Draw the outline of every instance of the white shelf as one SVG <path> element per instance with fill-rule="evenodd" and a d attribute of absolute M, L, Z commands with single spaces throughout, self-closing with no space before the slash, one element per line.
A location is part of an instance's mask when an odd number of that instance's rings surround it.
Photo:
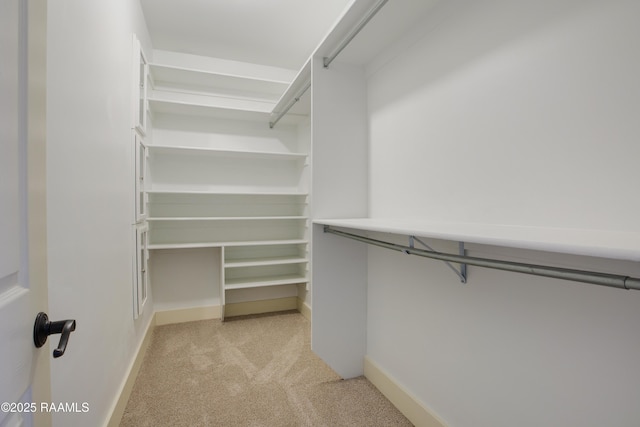
<path fill-rule="evenodd" d="M 308 259 L 303 257 L 274 257 L 270 258 L 257 258 L 251 259 L 233 260 L 229 260 L 224 263 L 224 268 L 235 268 L 248 267 L 261 266 L 276 265 L 295 264 L 299 264 L 308 263 Z"/>
<path fill-rule="evenodd" d="M 173 155 L 185 154 L 206 155 L 211 155 L 238 158 L 267 159 L 282 159 L 299 160 L 306 159 L 309 155 L 302 153 L 274 152 L 227 150 L 203 147 L 177 146 L 147 145 L 150 153 Z"/>
<path fill-rule="evenodd" d="M 221 103 L 216 104 L 212 103 L 199 103 L 162 99 L 155 97 L 149 99 L 149 105 L 153 114 L 166 114 L 184 116 L 191 116 L 213 118 L 239 120 L 254 121 L 268 123 L 271 106 L 267 105 L 259 109 L 254 109 L 242 108 L 238 105 L 225 105 Z"/>
<path fill-rule="evenodd" d="M 261 113 L 270 112 L 275 104 L 275 102 L 269 100 L 248 98 L 240 96 L 231 96 L 204 94 L 200 92 L 189 92 L 158 90 L 152 90 L 149 96 L 149 100 L 154 101 L 192 105 L 208 108 L 214 108 L 252 112 L 257 112 Z"/>
<path fill-rule="evenodd" d="M 229 247 L 250 246 L 258 246 L 279 245 L 302 244 L 306 244 L 309 242 L 304 239 L 292 239 L 288 240 L 278 240 L 256 241 L 227 242 L 223 245 Z"/>
<path fill-rule="evenodd" d="M 162 114 L 176 116 L 198 117 L 227 120 L 237 120 L 263 123 L 267 127 L 272 115 L 271 113 L 275 103 L 269 102 L 248 101 L 230 98 L 217 98 L 215 102 L 193 102 L 181 100 L 162 98 L 156 93 L 148 98 L 148 103 L 150 111 L 153 115 Z M 308 114 L 296 114 L 295 110 L 282 117 L 280 124 L 295 125 L 304 121 L 308 118 Z"/>
<path fill-rule="evenodd" d="M 224 221 L 260 221 L 283 220 L 300 220 L 300 221 L 308 219 L 306 216 L 238 216 L 202 217 L 192 216 L 190 217 L 155 217 L 147 218 L 147 221 L 151 222 L 156 221 Z"/>
<path fill-rule="evenodd" d="M 290 284 L 306 283 L 309 280 L 305 277 L 300 275 L 287 275 L 285 276 L 272 276 L 261 278 L 250 278 L 228 280 L 225 284 L 225 290 L 242 289 L 259 287 L 274 286 Z"/>
<path fill-rule="evenodd" d="M 418 236 L 430 238 L 542 251 L 634 261 L 640 261 L 640 232 L 629 232 L 601 230 L 559 228 L 468 223 L 449 223 L 413 218 L 353 218 L 349 219 L 319 219 L 312 221 L 316 224 L 327 225 L 369 231 Z"/>
<path fill-rule="evenodd" d="M 188 89 L 196 89 L 208 91 L 239 91 L 268 95 L 276 98 L 284 92 L 289 84 L 289 82 L 222 73 L 218 73 L 205 70 L 152 63 L 148 66 L 157 86 L 163 86 L 180 87 Z"/>
<path fill-rule="evenodd" d="M 307 244 L 309 241 L 302 239 L 294 239 L 292 240 L 276 240 L 254 241 L 222 242 L 200 242 L 178 243 L 153 243 L 148 245 L 148 250 L 171 249 L 207 248 L 228 247 L 240 247 L 259 246 L 280 245 Z"/>
<path fill-rule="evenodd" d="M 245 192 L 221 191 L 199 190 L 175 190 L 165 189 L 161 190 L 155 189 L 145 191 L 149 194 L 175 194 L 177 195 L 182 194 L 189 195 L 234 196 L 293 196 L 300 197 L 309 195 L 305 192 L 283 191 Z"/>
<path fill-rule="evenodd" d="M 166 221 L 253 221 L 276 220 L 306 220 L 309 218 L 305 216 L 260 216 L 250 217 L 252 216 L 238 217 L 232 217 L 150 217 L 146 219 L 150 222 L 159 221 L 157 222 Z"/>

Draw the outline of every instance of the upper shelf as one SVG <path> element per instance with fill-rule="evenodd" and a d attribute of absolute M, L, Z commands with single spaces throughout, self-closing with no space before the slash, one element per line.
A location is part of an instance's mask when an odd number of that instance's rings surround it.
<path fill-rule="evenodd" d="M 315 224 L 327 225 L 369 231 L 418 236 L 430 238 L 533 250 L 634 261 L 640 261 L 640 232 L 632 232 L 559 228 L 466 223 L 450 223 L 408 218 L 404 219 L 354 218 L 350 219 L 322 219 L 314 220 Z"/>
<path fill-rule="evenodd" d="M 156 87 L 174 88 L 220 94 L 229 93 L 241 93 L 247 96 L 260 97 L 276 101 L 289 86 L 290 82 L 273 80 L 214 72 L 203 70 L 152 63 L 149 68 Z"/>

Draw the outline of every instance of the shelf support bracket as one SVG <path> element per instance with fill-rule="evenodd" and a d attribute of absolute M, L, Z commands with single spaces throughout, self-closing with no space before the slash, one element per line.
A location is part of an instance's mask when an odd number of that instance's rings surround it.
<path fill-rule="evenodd" d="M 463 263 L 460 264 L 460 268 L 456 269 L 451 263 L 447 261 L 443 261 L 460 279 L 461 283 L 467 283 L 467 265 Z M 433 248 L 418 238 L 410 234 L 409 239 L 409 246 L 411 249 L 415 249 L 415 240 L 431 252 L 436 252 Z M 466 256 L 466 252 L 464 242 L 458 242 L 458 254 L 463 257 Z"/>

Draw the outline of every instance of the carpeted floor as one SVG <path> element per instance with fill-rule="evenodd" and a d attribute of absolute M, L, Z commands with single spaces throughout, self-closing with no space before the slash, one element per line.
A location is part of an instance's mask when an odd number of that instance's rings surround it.
<path fill-rule="evenodd" d="M 343 381 L 310 350 L 310 326 L 307 320 L 296 311 L 271 315 L 253 316 L 229 320 L 223 323 L 218 320 L 202 321 L 156 327 L 121 423 L 122 427 L 161 426 L 249 426 L 253 427 L 308 426 L 411 426 L 410 422 L 372 385 L 363 377 Z"/>

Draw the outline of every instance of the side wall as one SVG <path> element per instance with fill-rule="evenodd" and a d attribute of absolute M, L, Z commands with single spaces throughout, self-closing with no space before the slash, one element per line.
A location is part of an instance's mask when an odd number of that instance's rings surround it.
<path fill-rule="evenodd" d="M 132 258 L 133 187 L 130 110 L 131 106 L 132 33 L 136 32 L 147 52 L 152 52 L 141 9 L 137 1 L 126 0 L 100 1 L 75 1 L 62 0 L 48 3 L 47 157 L 49 274 L 50 319 L 75 318 L 78 329 L 72 334 L 66 355 L 51 362 L 52 402 L 88 402 L 88 413 L 55 413 L 52 420 L 55 426 L 84 425 L 100 426 L 106 424 L 151 318 L 153 303 L 148 303 L 145 316 L 133 321 Z"/>
<path fill-rule="evenodd" d="M 640 3 L 628 1 L 560 1 L 524 2 L 488 0 L 442 2 L 419 28 L 369 66 L 370 172 L 370 215 L 375 216 L 420 216 L 443 220 L 638 231 L 640 169 L 635 165 L 640 156 L 640 31 L 635 18 L 640 15 Z M 368 251 L 367 355 L 452 427 L 563 426 L 639 425 L 640 373 L 633 368 L 640 346 L 636 325 L 640 322 L 640 293 L 474 268 L 469 268 L 469 283 L 464 285 L 441 263 L 371 247 Z M 605 271 L 640 276 L 637 264 L 472 245 L 468 254 Z M 455 251 L 453 243 L 435 242 L 436 249 Z"/>
<path fill-rule="evenodd" d="M 315 57 L 312 64 L 312 157 L 313 161 L 312 180 L 312 218 L 317 219 L 366 216 L 367 204 L 367 170 L 366 97 L 363 69 L 342 64 L 333 64 L 328 70 L 322 66 L 322 58 Z M 340 375 L 345 378 L 362 375 L 366 344 L 366 271 L 367 246 L 353 242 L 344 242 L 332 235 L 323 233 L 323 226 L 315 224 L 312 228 L 312 342 L 312 349 Z"/>

